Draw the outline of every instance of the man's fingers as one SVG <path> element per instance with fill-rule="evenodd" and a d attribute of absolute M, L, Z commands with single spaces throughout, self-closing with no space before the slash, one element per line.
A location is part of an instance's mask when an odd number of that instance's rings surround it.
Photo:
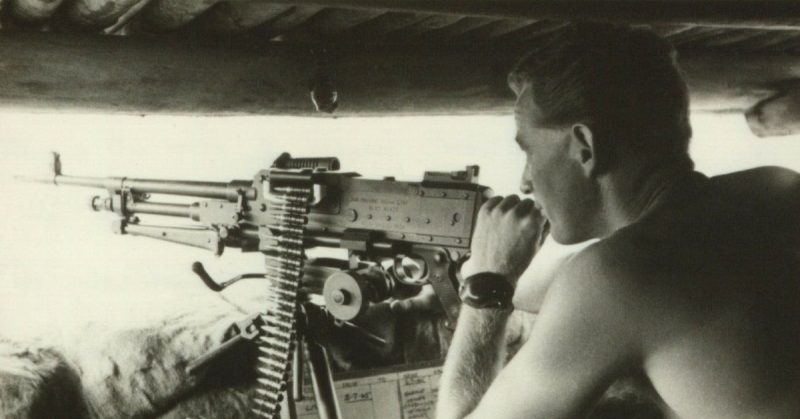
<path fill-rule="evenodd" d="M 505 212 L 513 208 L 520 202 L 520 198 L 516 195 L 509 195 L 502 200 L 498 206 L 498 209 Z"/>
<path fill-rule="evenodd" d="M 515 211 L 519 216 L 525 216 L 529 214 L 534 208 L 534 202 L 530 199 L 524 199 L 516 206 Z"/>
<path fill-rule="evenodd" d="M 407 299 L 395 300 L 390 303 L 390 308 L 393 313 L 400 314 L 414 312 L 437 312 L 442 311 L 441 305 L 431 286 L 424 286 L 418 295 Z"/>
<path fill-rule="evenodd" d="M 482 205 L 481 210 L 488 212 L 492 210 L 503 200 L 503 196 L 494 196 L 488 200 Z"/>

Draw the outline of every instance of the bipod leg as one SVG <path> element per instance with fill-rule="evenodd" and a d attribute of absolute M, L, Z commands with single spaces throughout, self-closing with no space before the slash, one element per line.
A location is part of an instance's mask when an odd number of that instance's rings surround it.
<path fill-rule="evenodd" d="M 304 399 L 303 389 L 304 385 L 305 348 L 304 332 L 300 327 L 296 331 L 296 342 L 292 360 L 292 382 L 290 387 L 293 391 L 293 401 L 298 402 Z M 302 322 L 298 322 L 299 325 Z"/>
<path fill-rule="evenodd" d="M 292 354 L 290 382 L 285 391 L 285 396 L 281 404 L 281 419 L 297 419 L 297 412 L 296 403 L 303 400 L 303 386 L 305 342 L 305 337 L 307 319 L 301 303 L 296 310 L 295 336 L 294 349 Z"/>
<path fill-rule="evenodd" d="M 342 418 L 340 407 L 335 393 L 335 389 L 333 379 L 329 362 L 325 348 L 321 345 L 307 339 L 306 344 L 308 351 L 308 362 L 311 372 L 311 376 L 318 413 L 320 419 L 338 419 Z"/>
<path fill-rule="evenodd" d="M 312 387 L 314 394 L 319 419 L 342 419 L 341 410 L 335 392 L 334 382 L 326 349 L 320 344 L 314 341 L 307 332 L 311 327 L 305 305 L 310 303 L 306 301 L 297 305 L 298 312 L 295 331 L 296 335 L 296 352 L 293 357 L 293 378 L 297 378 L 290 387 L 294 387 L 295 392 L 292 402 L 302 400 L 302 377 L 302 368 L 304 355 L 303 350 L 307 350 L 308 355 L 306 362 L 311 374 Z"/>
<path fill-rule="evenodd" d="M 292 386 L 287 386 L 285 393 L 285 396 L 281 402 L 281 406 L 280 415 L 281 419 L 297 419 L 297 412 L 296 405 L 294 397 L 294 392 Z"/>

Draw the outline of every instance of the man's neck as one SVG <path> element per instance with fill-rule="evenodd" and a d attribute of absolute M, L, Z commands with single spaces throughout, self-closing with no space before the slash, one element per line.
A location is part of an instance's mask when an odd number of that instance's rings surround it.
<path fill-rule="evenodd" d="M 620 171 L 608 174 L 603 183 L 604 206 L 601 237 L 605 237 L 620 229 L 636 222 L 648 213 L 661 206 L 667 201 L 680 182 L 693 172 L 689 170 L 672 169 L 664 167 L 657 170 L 647 169 Z"/>

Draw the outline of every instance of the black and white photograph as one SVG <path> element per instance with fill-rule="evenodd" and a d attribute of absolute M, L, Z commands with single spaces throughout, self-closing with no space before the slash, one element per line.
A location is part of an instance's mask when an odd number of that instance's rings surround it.
<path fill-rule="evenodd" d="M 780 0 L 238 0 L 0 0 L 0 187 L 5 200 L 0 215 L 0 419 L 481 419 L 800 419 L 800 2 Z"/>

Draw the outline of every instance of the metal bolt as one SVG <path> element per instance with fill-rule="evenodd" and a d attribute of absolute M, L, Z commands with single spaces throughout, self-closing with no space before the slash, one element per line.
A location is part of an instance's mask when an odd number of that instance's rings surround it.
<path fill-rule="evenodd" d="M 420 196 L 424 196 L 425 194 L 424 190 L 419 190 L 418 195 Z"/>
<path fill-rule="evenodd" d="M 354 209 L 349 209 L 347 212 L 349 220 L 349 221 L 353 222 L 357 220 L 358 216 L 358 214 L 356 210 Z"/>
<path fill-rule="evenodd" d="M 460 244 L 462 243 L 462 239 L 458 238 L 456 238 L 455 241 L 456 244 Z"/>
<path fill-rule="evenodd" d="M 262 203 L 260 206 L 260 210 L 263 212 L 266 212 L 267 210 L 267 205 Z"/>
<path fill-rule="evenodd" d="M 409 217 L 405 217 L 405 220 L 407 223 L 411 221 L 411 218 Z"/>
<path fill-rule="evenodd" d="M 470 194 L 469 193 L 465 193 L 463 198 L 465 199 L 469 199 L 470 198 Z"/>
<path fill-rule="evenodd" d="M 435 239 L 434 238 L 433 236 L 428 236 L 428 241 L 431 242 Z"/>
<path fill-rule="evenodd" d="M 425 221 L 426 224 L 430 224 L 431 223 L 431 219 L 430 218 L 426 218 Z"/>
<path fill-rule="evenodd" d="M 345 291 L 341 290 L 337 290 L 332 292 L 331 296 L 334 303 L 342 305 L 347 304 L 347 296 Z"/>
<path fill-rule="evenodd" d="M 392 218 L 390 218 L 392 217 L 387 215 L 386 217 L 386 221 L 391 221 Z"/>
<path fill-rule="evenodd" d="M 367 217 L 369 219 L 373 219 L 373 215 L 372 214 L 368 214 Z"/>
<path fill-rule="evenodd" d="M 440 196 L 444 198 L 445 197 L 447 196 L 447 193 L 445 192 L 440 192 Z"/>

